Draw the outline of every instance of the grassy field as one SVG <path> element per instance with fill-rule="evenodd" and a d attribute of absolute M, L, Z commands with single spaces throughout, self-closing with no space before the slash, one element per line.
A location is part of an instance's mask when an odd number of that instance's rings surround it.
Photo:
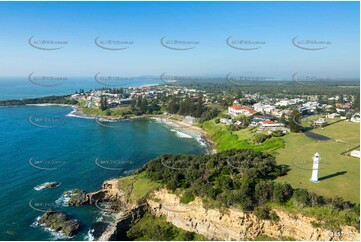
<path fill-rule="evenodd" d="M 268 152 L 276 156 L 278 164 L 284 164 L 289 166 L 290 170 L 286 176 L 278 178 L 278 180 L 290 183 L 294 188 L 305 188 L 324 196 L 329 197 L 342 196 L 344 199 L 359 203 L 360 195 L 360 160 L 343 154 L 346 151 L 357 147 L 360 143 L 359 139 L 360 127 L 358 123 L 353 123 L 337 119 L 325 119 L 330 125 L 323 128 L 319 128 L 311 130 L 312 132 L 327 136 L 336 140 L 322 141 L 316 141 L 307 137 L 301 133 L 297 134 L 291 133 L 281 138 L 272 138 L 259 145 L 253 144 L 250 141 L 256 131 L 248 128 L 233 132 L 227 130 L 227 126 L 223 124 L 217 124 L 212 120 L 202 123 L 201 126 L 207 133 L 215 143 L 217 151 L 221 151 L 234 148 L 243 149 L 253 149 Z M 320 183 L 312 183 L 309 181 L 312 171 L 312 157 L 317 151 L 321 157 L 321 162 L 319 172 Z M 305 127 L 309 121 L 316 120 L 322 116 L 311 116 L 302 121 Z"/>
<path fill-rule="evenodd" d="M 342 196 L 344 199 L 359 203 L 360 195 L 360 159 L 344 155 L 342 153 L 359 145 L 359 135 L 360 129 L 359 124 L 343 121 L 329 125 L 322 129 L 318 128 L 311 131 L 317 133 L 336 139 L 351 142 L 352 144 L 340 142 L 334 140 L 324 141 L 315 141 L 307 137 L 303 134 L 289 134 L 283 137 L 286 147 L 278 151 L 277 160 L 279 164 L 288 164 L 291 169 L 287 175 L 277 180 L 288 182 L 295 188 L 305 188 L 327 197 Z M 320 183 L 313 183 L 309 182 L 312 171 L 312 157 L 317 151 L 321 157 L 319 173 Z"/>
<path fill-rule="evenodd" d="M 125 191 L 131 201 L 137 201 L 140 199 L 144 198 L 148 193 L 149 192 L 162 186 L 160 184 L 152 181 L 146 178 L 145 178 L 144 174 L 138 174 L 140 175 L 135 175 L 123 177 L 119 179 L 119 188 Z"/>
<path fill-rule="evenodd" d="M 250 129 L 249 128 L 234 132 L 227 130 L 226 125 L 222 124 L 216 124 L 213 119 L 205 122 L 200 125 L 205 130 L 212 140 L 214 143 L 215 141 L 217 151 L 221 151 L 234 148 L 241 149 L 253 149 L 259 151 L 265 151 L 272 152 L 276 150 L 284 147 L 284 141 L 280 138 L 271 138 L 267 140 L 261 144 L 254 144 L 250 141 L 251 137 L 255 134 L 254 130 Z"/>

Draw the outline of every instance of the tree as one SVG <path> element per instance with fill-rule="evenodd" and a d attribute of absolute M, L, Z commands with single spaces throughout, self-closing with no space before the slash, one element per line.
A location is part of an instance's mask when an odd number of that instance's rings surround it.
<path fill-rule="evenodd" d="M 310 205 L 310 197 L 309 192 L 305 189 L 299 188 L 294 192 L 293 197 L 294 197 L 296 201 L 298 206 L 302 207 Z"/>
<path fill-rule="evenodd" d="M 355 98 L 352 104 L 352 108 L 358 111 L 360 110 L 360 94 L 357 94 L 355 97 Z"/>
<path fill-rule="evenodd" d="M 203 98 L 201 94 L 198 97 L 198 101 L 196 110 L 195 115 L 195 117 L 200 118 L 203 112 Z"/>
<path fill-rule="evenodd" d="M 140 109 L 142 113 L 147 113 L 148 102 L 146 98 L 144 98 L 141 102 Z"/>
<path fill-rule="evenodd" d="M 282 123 L 286 125 L 287 123 L 287 121 L 285 117 L 285 113 L 282 113 L 281 118 L 280 116 L 279 122 Z"/>
<path fill-rule="evenodd" d="M 103 111 L 107 109 L 106 97 L 105 99 L 102 95 L 100 98 L 100 109 Z"/>
<path fill-rule="evenodd" d="M 132 112 L 136 110 L 136 100 L 134 99 L 132 99 L 131 104 L 131 110 Z"/>
<path fill-rule="evenodd" d="M 172 97 L 170 101 L 168 103 L 167 107 L 167 111 L 172 114 L 174 114 L 178 112 L 178 109 L 177 104 L 175 98 L 176 97 Z"/>
<path fill-rule="evenodd" d="M 276 202 L 283 203 L 287 201 L 292 195 L 293 194 L 293 190 L 291 186 L 289 184 L 285 183 L 284 184 L 280 183 L 275 183 L 274 186 L 272 200 Z"/>
<path fill-rule="evenodd" d="M 256 134 L 254 137 L 254 142 L 258 144 L 263 143 L 266 139 L 267 141 L 268 136 L 264 134 L 258 133 L 260 134 Z"/>
<path fill-rule="evenodd" d="M 299 133 L 302 127 L 300 124 L 300 116 L 301 116 L 300 112 L 296 109 L 294 109 L 291 115 L 288 120 L 289 128 L 290 126 L 290 131 L 292 132 Z"/>

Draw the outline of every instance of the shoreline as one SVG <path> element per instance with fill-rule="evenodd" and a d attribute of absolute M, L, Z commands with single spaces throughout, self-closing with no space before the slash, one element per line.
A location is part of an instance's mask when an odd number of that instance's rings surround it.
<path fill-rule="evenodd" d="M 217 153 L 214 143 L 205 131 L 201 128 L 193 124 L 182 121 L 171 119 L 171 116 L 163 114 L 159 115 L 149 115 L 131 116 L 126 118 L 118 117 L 114 117 L 99 115 L 90 115 L 83 112 L 81 107 L 77 105 L 65 104 L 43 103 L 45 104 L 27 104 L 24 106 L 35 106 L 42 107 L 51 106 L 70 107 L 73 109 L 70 113 L 65 116 L 72 117 L 88 119 L 94 119 L 99 118 L 104 120 L 115 121 L 121 121 L 137 119 L 151 119 L 155 120 L 160 119 L 162 124 L 170 126 L 173 125 L 182 129 L 189 132 L 194 133 L 198 135 L 200 140 L 192 136 L 192 138 L 196 139 L 201 145 L 204 144 L 206 145 L 208 155 L 209 154 L 213 154 Z"/>
<path fill-rule="evenodd" d="M 205 144 L 206 145 L 208 154 L 213 154 L 217 153 L 214 142 L 213 142 L 205 131 L 201 128 L 195 125 L 182 121 L 175 120 L 170 118 L 171 117 L 164 115 L 160 115 L 162 116 L 149 117 L 152 119 L 158 119 L 165 120 L 164 124 L 167 125 L 173 125 L 180 128 L 192 133 L 196 133 L 199 137 L 201 139 L 200 144 L 203 140 Z"/>

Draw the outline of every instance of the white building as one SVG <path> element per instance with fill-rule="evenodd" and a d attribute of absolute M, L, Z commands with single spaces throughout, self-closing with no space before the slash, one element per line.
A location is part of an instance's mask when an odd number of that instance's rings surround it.
<path fill-rule="evenodd" d="M 246 116 L 250 116 L 257 112 L 253 109 L 248 107 L 242 106 L 233 105 L 228 108 L 228 114 L 235 116 L 240 115 L 242 114 Z"/>
<path fill-rule="evenodd" d="M 356 113 L 351 117 L 350 121 L 351 119 L 351 122 L 360 122 L 360 113 Z"/>
<path fill-rule="evenodd" d="M 277 123 L 273 121 L 269 120 L 266 120 L 262 122 L 262 127 L 264 128 L 268 127 L 266 128 L 279 127 L 284 127 L 284 124 L 280 123 Z"/>
<path fill-rule="evenodd" d="M 360 152 L 359 150 L 353 150 L 352 152 L 351 150 L 350 156 L 354 157 L 359 158 L 361 157 Z"/>
<path fill-rule="evenodd" d="M 272 111 L 275 110 L 275 106 L 267 104 L 257 103 L 253 105 L 254 110 L 261 113 L 271 114 Z"/>

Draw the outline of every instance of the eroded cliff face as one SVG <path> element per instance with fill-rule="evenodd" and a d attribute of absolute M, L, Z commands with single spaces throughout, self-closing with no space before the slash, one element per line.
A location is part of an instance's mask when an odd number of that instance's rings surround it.
<path fill-rule="evenodd" d="M 109 180 L 104 183 L 100 191 L 88 194 L 89 202 L 93 203 L 98 200 L 105 201 L 113 201 L 121 206 L 121 210 L 116 214 L 116 218 L 113 224 L 109 226 L 98 240 L 106 241 L 111 240 L 125 240 L 126 232 L 132 224 L 141 218 L 147 210 L 157 216 L 166 216 L 168 222 L 187 231 L 195 232 L 203 235 L 210 240 L 243 240 L 255 238 L 260 235 L 266 235 L 275 238 L 283 239 L 290 237 L 296 240 L 320 240 L 322 241 L 339 240 L 359 241 L 360 235 L 355 228 L 349 226 L 345 226 L 341 229 L 344 236 L 338 236 L 327 230 L 320 228 L 314 228 L 311 223 L 314 219 L 299 214 L 295 215 L 281 210 L 273 210 L 279 216 L 279 221 L 275 222 L 264 220 L 260 220 L 251 212 L 244 212 L 233 208 L 227 209 L 223 212 L 217 209 L 205 209 L 201 200 L 198 198 L 188 204 L 182 204 L 179 197 L 165 189 L 152 192 L 149 199 L 141 201 L 141 204 L 130 203 L 124 192 L 118 187 L 118 180 Z"/>
<path fill-rule="evenodd" d="M 119 189 L 118 179 L 110 180 L 104 182 L 101 190 L 92 193 L 88 193 L 87 196 L 90 204 L 94 204 L 99 207 L 98 202 L 111 202 L 112 207 L 108 209 L 114 213 L 115 209 L 118 211 L 115 216 L 114 222 L 108 226 L 99 238 L 95 239 L 100 241 L 119 240 L 126 240 L 126 233 L 129 229 L 131 225 L 142 217 L 146 211 L 148 207 L 147 203 L 143 200 L 141 204 L 131 203 L 127 197 L 125 191 Z M 105 211 L 109 211 L 106 208 Z"/>
<path fill-rule="evenodd" d="M 152 213 L 157 216 L 165 215 L 168 221 L 174 225 L 188 231 L 195 232 L 203 235 L 210 240 L 242 240 L 254 238 L 262 234 L 277 238 L 281 238 L 290 237 L 299 240 L 360 240 L 360 234 L 352 227 L 346 226 L 342 228 L 342 232 L 348 235 L 342 236 L 333 235 L 330 231 L 320 228 L 314 228 L 311 223 L 314 219 L 306 217 L 302 215 L 295 215 L 279 210 L 274 210 L 281 220 L 274 222 L 266 220 L 259 220 L 253 213 L 240 211 L 232 208 L 227 212 L 223 213 L 215 209 L 204 209 L 200 198 L 186 205 L 180 203 L 178 196 L 170 193 L 165 189 L 157 191 L 153 192 L 152 199 L 148 199 L 149 208 Z"/>

